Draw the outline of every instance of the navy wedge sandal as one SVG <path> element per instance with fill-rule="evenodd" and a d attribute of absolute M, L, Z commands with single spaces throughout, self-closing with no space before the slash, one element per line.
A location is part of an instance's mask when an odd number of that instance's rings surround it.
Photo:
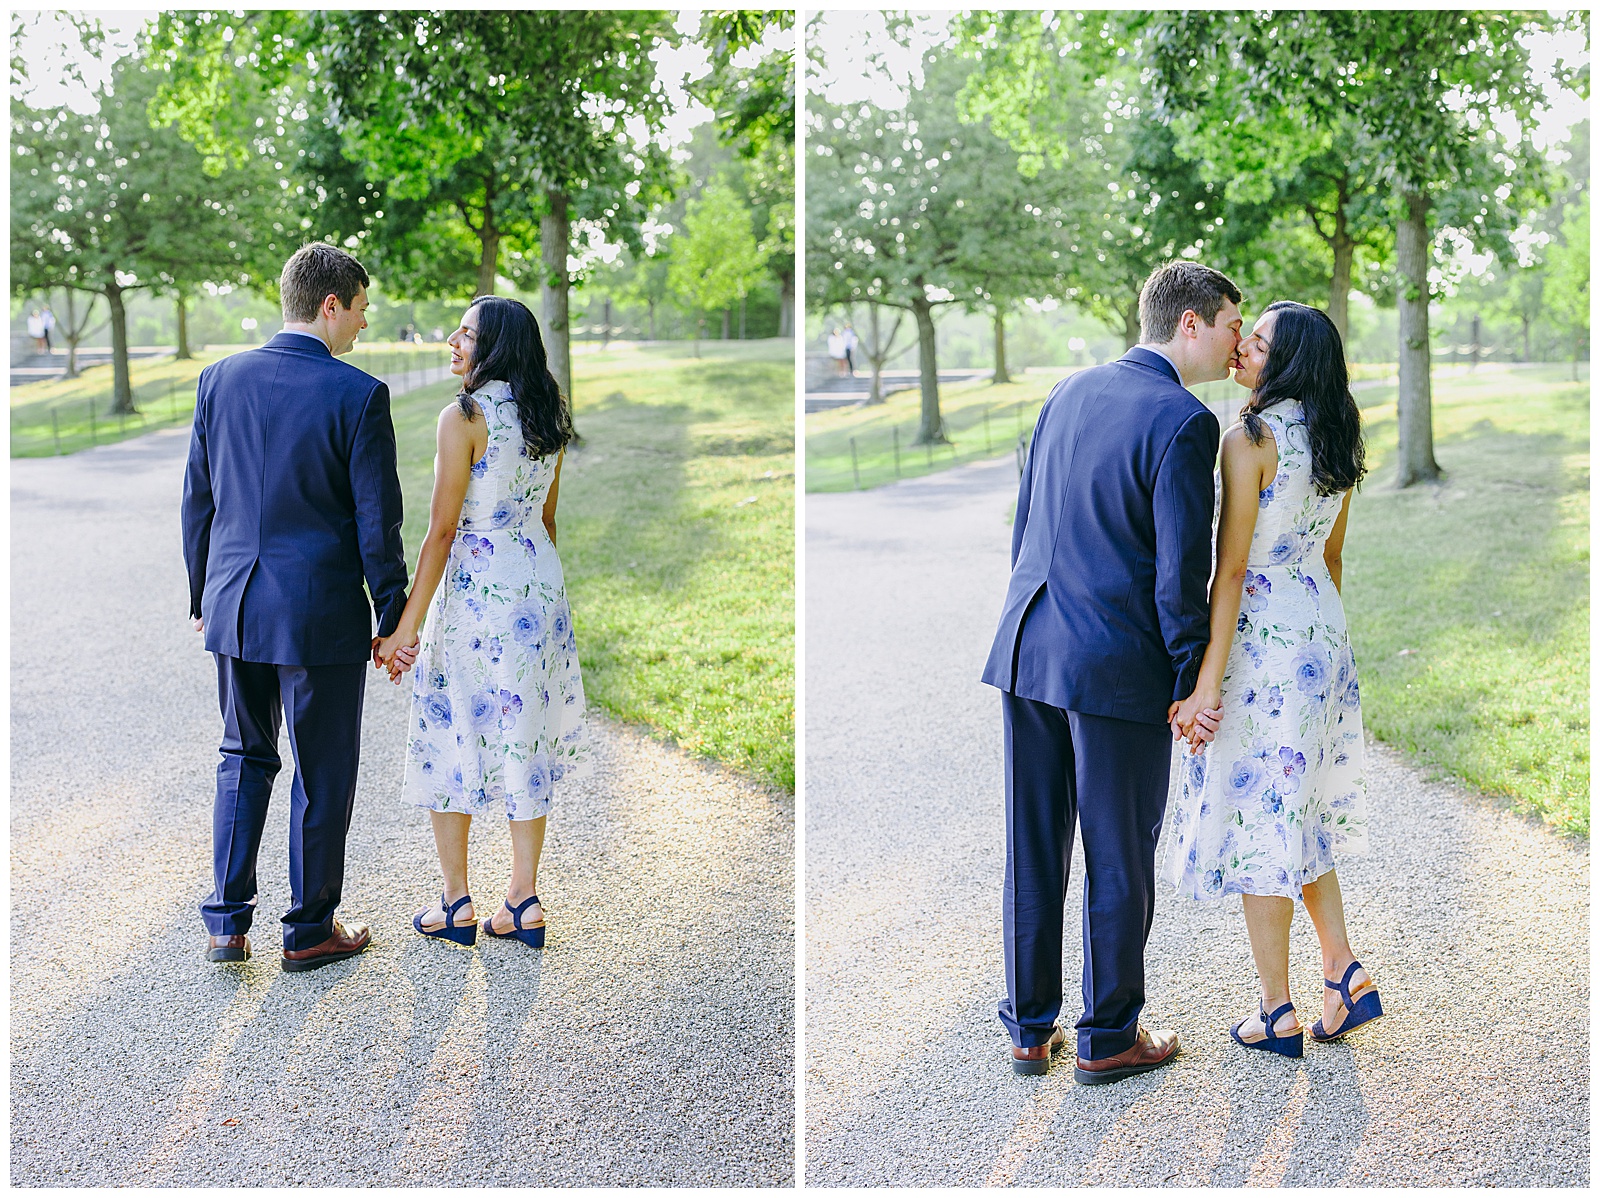
<path fill-rule="evenodd" d="M 465 895 L 454 903 L 449 903 L 444 894 L 440 895 L 440 903 L 446 917 L 446 923 L 440 927 L 431 929 L 423 927 L 422 920 L 427 911 L 419 913 L 413 917 L 413 927 L 421 935 L 432 938 L 443 938 L 467 946 L 476 944 L 478 926 L 475 919 L 464 924 L 456 924 L 454 918 L 457 910 L 471 903 L 471 895 Z"/>
<path fill-rule="evenodd" d="M 1303 1029 L 1298 1028 L 1293 1034 L 1281 1036 L 1276 1033 L 1275 1024 L 1284 1014 L 1295 1011 L 1292 1003 L 1285 1003 L 1269 1015 L 1263 1003 L 1258 1007 L 1265 1035 L 1260 1041 L 1244 1041 L 1239 1032 L 1245 1021 L 1241 1020 L 1229 1029 L 1229 1034 L 1235 1042 L 1246 1048 L 1263 1050 L 1291 1058 L 1303 1058 Z"/>
<path fill-rule="evenodd" d="M 514 907 L 508 903 L 504 905 L 513 918 L 514 928 L 511 932 L 499 933 L 494 929 L 492 917 L 483 922 L 482 929 L 486 935 L 503 939 L 516 939 L 534 949 L 543 949 L 545 941 L 545 922 L 542 917 L 538 923 L 527 927 L 523 927 L 522 914 L 531 906 L 539 901 L 536 894 Z"/>
<path fill-rule="evenodd" d="M 1364 969 L 1360 962 L 1354 960 L 1338 983 L 1324 979 L 1325 988 L 1339 991 L 1346 1014 L 1338 1029 L 1332 1033 L 1327 1032 L 1321 1019 L 1316 1021 L 1311 1031 L 1314 1040 L 1323 1043 L 1335 1041 L 1356 1028 L 1384 1014 L 1377 989 L 1370 976 L 1357 992 L 1362 996 L 1355 1000 L 1348 986 L 1356 969 Z"/>

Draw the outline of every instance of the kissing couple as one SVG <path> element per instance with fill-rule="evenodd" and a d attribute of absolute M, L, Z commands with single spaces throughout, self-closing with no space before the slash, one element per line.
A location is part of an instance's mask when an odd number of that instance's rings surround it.
<path fill-rule="evenodd" d="M 1006 996 L 999 1006 L 1016 1074 L 1043 1075 L 1068 1040 L 1061 1023 L 1064 910 L 1075 824 L 1085 853 L 1082 1014 L 1076 1025 L 1076 1081 L 1105 1084 L 1164 1066 L 1179 1053 L 1176 1031 L 1144 1027 L 1145 945 L 1155 916 L 1156 846 L 1170 796 L 1175 807 L 1164 875 L 1182 895 L 1201 901 L 1238 893 L 1260 985 L 1258 1008 L 1228 1029 L 1239 1048 L 1300 1058 L 1305 1040 L 1288 979 L 1289 933 L 1296 899 L 1309 913 L 1322 948 L 1322 1014 L 1310 1030 L 1314 1041 L 1333 1041 L 1384 1013 L 1374 982 L 1350 949 L 1334 855 L 1367 851 L 1360 694 L 1341 598 L 1341 557 L 1351 494 L 1365 472 L 1361 425 L 1337 328 L 1322 311 L 1288 301 L 1271 304 L 1242 341 L 1241 292 L 1224 274 L 1195 262 L 1174 261 L 1152 273 L 1139 296 L 1140 342 L 1117 362 L 1076 372 L 1055 387 L 1041 410 L 1021 479 L 1012 539 L 1012 575 L 983 680 L 1002 691 L 1006 792 L 1006 867 L 1003 896 Z M 1229 376 L 1250 393 L 1228 432 L 1187 388 Z M 1213 556 L 1214 468 L 1220 444 L 1221 497 Z"/>
<path fill-rule="evenodd" d="M 246 961 L 257 896 L 256 863 L 275 777 L 282 766 L 277 741 L 286 718 L 294 763 L 289 832 L 290 907 L 283 916 L 282 969 L 299 973 L 355 956 L 372 943 L 368 926 L 337 920 L 359 765 L 364 690 L 369 667 L 412 682 L 401 798 L 429 811 L 443 879 L 440 900 L 411 919 L 416 933 L 472 946 L 481 928 L 466 882 L 471 817 L 501 812 L 509 821 L 514 863 L 502 906 L 481 923 L 482 934 L 543 948 L 546 920 L 535 886 L 553 788 L 589 765 L 583 688 L 556 540 L 555 515 L 563 449 L 572 436 L 570 406 L 550 374 L 537 322 L 524 304 L 491 295 L 473 300 L 448 342 L 461 391 L 439 415 L 430 520 L 408 596 L 396 441 L 386 383 L 340 360 L 366 326 L 368 274 L 354 257 L 327 243 L 310 243 L 289 258 L 279 278 L 284 326 L 266 345 L 212 363 L 200 374 L 181 510 L 192 623 L 215 658 L 223 728 L 213 822 L 214 888 L 201 907 L 211 961 Z"/>

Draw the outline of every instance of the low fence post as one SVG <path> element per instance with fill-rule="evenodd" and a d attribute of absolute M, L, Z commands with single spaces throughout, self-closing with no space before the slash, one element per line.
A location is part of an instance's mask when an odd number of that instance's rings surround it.
<path fill-rule="evenodd" d="M 176 423 L 178 418 L 176 404 L 176 381 L 175 376 L 169 376 L 169 408 L 173 422 Z"/>
<path fill-rule="evenodd" d="M 89 401 L 89 420 L 92 446 L 97 444 L 97 433 L 95 417 L 95 402 L 92 396 Z"/>
<path fill-rule="evenodd" d="M 55 452 L 58 457 L 61 453 L 61 449 L 57 409 L 51 408 L 51 416 L 52 430 L 55 448 Z"/>
<path fill-rule="evenodd" d="M 894 466 L 896 479 L 901 478 L 900 453 L 900 444 L 898 434 L 898 425 L 892 426 L 893 440 Z"/>
<path fill-rule="evenodd" d="M 854 489 L 860 490 L 860 483 L 856 442 L 856 437 L 851 437 L 850 442 L 852 466 L 852 470 L 854 482 Z"/>

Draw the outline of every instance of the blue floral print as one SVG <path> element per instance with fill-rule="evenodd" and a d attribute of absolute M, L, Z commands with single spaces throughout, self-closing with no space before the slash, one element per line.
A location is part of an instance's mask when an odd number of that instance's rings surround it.
<path fill-rule="evenodd" d="M 1182 893 L 1199 900 L 1239 893 L 1301 897 L 1301 887 L 1334 867 L 1334 853 L 1360 854 L 1368 848 L 1359 685 L 1340 598 L 1321 555 L 1345 496 L 1320 496 L 1311 483 L 1309 441 L 1300 404 L 1291 400 L 1261 414 L 1276 440 L 1280 466 L 1271 486 L 1263 491 L 1249 556 L 1238 631 L 1233 642 L 1222 686 L 1223 718 L 1214 742 L 1196 753 L 1178 745 L 1171 795 L 1172 822 L 1164 874 Z"/>
<path fill-rule="evenodd" d="M 582 776 L 590 762 L 581 676 L 560 561 L 540 519 L 557 459 L 529 459 L 508 385 L 493 381 L 473 394 L 488 424 L 489 448 L 472 470 L 447 573 L 449 584 L 436 592 L 423 628 L 413 687 L 404 794 L 408 802 L 433 810 L 483 814 L 495 809 L 518 821 L 547 815 L 556 782 Z"/>

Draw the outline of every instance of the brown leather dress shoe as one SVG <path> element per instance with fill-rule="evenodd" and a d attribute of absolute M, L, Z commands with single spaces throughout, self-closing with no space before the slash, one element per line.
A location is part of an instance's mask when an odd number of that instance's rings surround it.
<path fill-rule="evenodd" d="M 1079 1084 L 1092 1085 L 1111 1083 L 1133 1075 L 1153 1070 L 1166 1064 L 1174 1058 L 1178 1050 L 1178 1037 L 1175 1031 L 1164 1029 L 1151 1032 L 1141 1024 L 1134 1044 L 1126 1051 L 1114 1056 L 1091 1061 L 1078 1057 L 1076 1061 L 1075 1078 Z"/>
<path fill-rule="evenodd" d="M 1067 1041 L 1063 1027 L 1057 1024 L 1050 1039 L 1045 1044 L 1029 1047 L 1012 1046 L 1012 1065 L 1014 1074 L 1021 1076 L 1034 1076 L 1047 1074 L 1053 1057 L 1061 1051 Z"/>
<path fill-rule="evenodd" d="M 298 950 L 284 950 L 282 954 L 282 969 L 287 972 L 300 972 L 315 969 L 328 964 L 355 956 L 364 951 L 370 945 L 370 929 L 364 924 L 351 925 L 348 929 L 336 920 L 333 925 L 333 934 L 329 939 L 310 949 Z"/>
<path fill-rule="evenodd" d="M 250 945 L 247 936 L 243 935 L 213 936 L 209 937 L 207 960 L 214 962 L 238 962 L 247 960 L 250 955 Z"/>

